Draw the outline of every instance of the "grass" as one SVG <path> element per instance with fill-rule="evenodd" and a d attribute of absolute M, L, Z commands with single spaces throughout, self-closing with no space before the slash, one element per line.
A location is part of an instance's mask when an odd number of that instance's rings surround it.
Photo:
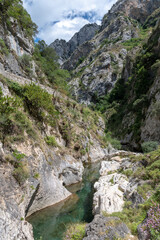
<path fill-rule="evenodd" d="M 8 55 L 9 53 L 9 51 L 3 39 L 0 39 L 0 53 L 5 54 L 3 55 Z"/>
<path fill-rule="evenodd" d="M 45 139 L 46 143 L 50 146 L 57 147 L 58 145 L 54 136 L 47 136 Z"/>
<path fill-rule="evenodd" d="M 106 133 L 105 138 L 104 136 L 103 141 L 106 143 L 107 147 L 109 143 L 116 149 L 120 150 L 121 149 L 121 145 L 119 140 L 115 138 L 114 139 L 111 135 L 111 132 L 107 132 L 109 133 Z"/>
<path fill-rule="evenodd" d="M 63 240 L 81 240 L 83 239 L 85 235 L 85 231 L 86 223 L 72 223 L 72 225 L 70 225 L 67 227 L 67 231 L 65 232 Z"/>

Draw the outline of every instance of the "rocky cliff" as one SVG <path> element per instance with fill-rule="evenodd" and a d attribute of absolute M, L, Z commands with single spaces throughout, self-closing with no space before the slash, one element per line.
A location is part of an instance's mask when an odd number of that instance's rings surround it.
<path fill-rule="evenodd" d="M 67 59 L 68 59 L 75 50 L 76 49 L 85 42 L 91 40 L 94 36 L 99 30 L 100 26 L 95 23 L 93 24 L 87 24 L 83 27 L 81 28 L 79 32 L 75 33 L 73 37 L 67 42 L 66 41 L 61 39 L 62 40 L 55 40 L 52 44 L 51 42 L 50 47 L 54 49 L 59 57 L 59 60 L 61 64 Z"/>
<path fill-rule="evenodd" d="M 158 50 L 158 44 L 157 40 L 159 32 L 157 25 L 159 18 L 159 13 L 160 1 L 118 1 L 107 14 L 103 18 L 101 27 L 99 31 L 91 40 L 86 42 L 74 51 L 67 61 L 64 62 L 63 67 L 72 71 L 72 78 L 70 82 L 72 93 L 77 101 L 89 105 L 96 105 L 99 111 L 106 112 L 107 120 L 109 120 L 107 128 L 120 137 L 124 146 L 131 147 L 135 150 L 141 150 L 140 146 L 143 142 L 150 141 L 159 141 L 159 121 L 157 115 L 152 114 L 154 108 L 157 109 L 159 98 L 156 90 L 159 84 L 159 74 L 157 69 L 155 75 L 155 70 L 158 66 L 159 56 L 156 56 L 154 49 Z M 142 112 L 139 108 L 139 114 L 129 110 L 133 99 L 136 104 L 143 98 L 134 90 L 128 90 L 134 88 L 138 85 L 143 88 L 143 84 L 141 80 L 143 78 L 139 73 L 137 80 L 137 73 L 135 73 L 136 64 L 141 62 L 141 66 L 145 64 L 143 59 L 144 51 L 146 51 L 146 58 L 153 66 L 154 70 L 146 66 L 144 71 L 147 71 L 149 76 L 144 77 L 146 79 L 148 88 L 144 89 L 144 94 L 148 103 L 144 106 Z M 153 42 L 153 46 L 148 49 L 144 46 Z M 153 59 L 148 55 L 151 50 L 154 56 Z M 123 105 L 120 103 L 123 97 L 125 98 Z M 136 59 L 136 55 L 140 55 L 139 60 Z M 129 85 L 125 92 L 125 84 Z M 134 80 L 131 79 L 133 75 L 135 76 Z M 117 128 L 117 124 L 122 127 Z M 123 111 L 119 108 L 124 107 Z"/>
<path fill-rule="evenodd" d="M 97 101 L 97 97 L 103 96 L 113 88 L 121 73 L 128 54 L 131 52 L 131 48 L 134 47 L 132 54 L 135 55 L 142 42 L 149 36 L 151 29 L 142 28 L 147 25 L 145 22 L 152 13 L 159 8 L 159 1 L 118 1 L 106 15 L 104 16 L 100 30 L 90 41 L 86 42 L 77 48 L 63 65 L 64 68 L 72 71 L 73 75 L 72 81 L 70 83 L 72 88 L 73 94 L 79 102 L 82 102 L 86 104 Z M 158 13 L 154 17 L 155 21 L 152 19 L 155 25 L 158 18 Z"/>
<path fill-rule="evenodd" d="M 120 105 L 115 107 L 116 111 L 109 120 L 108 124 L 116 133 L 116 134 L 120 133 L 123 145 L 131 145 L 133 149 L 141 149 L 141 143 L 149 141 L 160 141 L 159 136 L 159 117 L 158 113 L 159 105 L 159 98 L 160 94 L 159 89 L 159 45 L 160 23 L 157 24 L 150 37 L 147 43 L 143 45 L 143 49 L 136 58 L 132 67 L 128 73 L 128 62 L 126 65 L 123 72 L 122 77 L 118 82 L 115 90 L 111 93 L 109 101 L 115 100 Z M 117 127 L 117 122 L 121 127 L 115 131 L 115 124 Z M 109 112 L 111 108 L 109 106 L 108 110 Z M 128 77 L 125 76 L 127 72 Z M 114 97 L 112 95 L 114 92 Z"/>

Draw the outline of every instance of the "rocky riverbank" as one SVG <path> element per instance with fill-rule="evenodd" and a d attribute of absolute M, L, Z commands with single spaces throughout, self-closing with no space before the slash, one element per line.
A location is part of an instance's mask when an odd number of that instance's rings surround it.
<path fill-rule="evenodd" d="M 100 173 L 100 177 L 99 181 L 95 183 L 94 188 L 95 188 L 93 212 L 96 214 L 101 214 L 105 212 L 106 213 L 110 214 L 114 212 L 118 212 L 122 211 L 124 204 L 124 200 L 125 198 L 129 199 L 134 202 L 133 203 L 133 204 L 142 203 L 143 199 L 138 195 L 137 191 L 137 187 L 140 183 L 136 181 L 136 179 L 127 177 L 123 172 L 128 171 L 134 171 L 139 167 L 139 163 L 133 164 L 130 160 L 129 155 L 130 157 L 131 153 L 123 152 L 124 151 L 117 153 L 117 156 L 112 157 L 106 161 L 102 161 L 101 166 Z M 139 154 L 134 154 L 137 155 Z"/>

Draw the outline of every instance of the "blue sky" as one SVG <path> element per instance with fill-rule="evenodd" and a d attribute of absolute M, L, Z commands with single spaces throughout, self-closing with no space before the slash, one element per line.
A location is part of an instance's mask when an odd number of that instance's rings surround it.
<path fill-rule="evenodd" d="M 102 18 L 117 0 L 23 0 L 23 4 L 31 16 L 33 21 L 37 24 L 39 29 L 39 33 L 37 37 L 45 40 L 48 45 L 56 39 L 64 39 L 67 41 L 82 27 L 86 24 L 95 22 L 98 24 L 100 24 Z"/>

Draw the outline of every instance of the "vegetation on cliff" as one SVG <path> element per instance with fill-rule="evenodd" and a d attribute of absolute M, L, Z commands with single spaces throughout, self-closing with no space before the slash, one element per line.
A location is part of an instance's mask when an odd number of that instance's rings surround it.
<path fill-rule="evenodd" d="M 0 0 L 0 22 L 3 24 L 7 24 L 8 28 L 12 30 L 13 25 L 12 18 L 17 21 L 18 24 L 21 29 L 22 27 L 22 30 L 26 36 L 27 37 L 32 38 L 37 32 L 37 28 L 36 24 L 32 22 L 31 18 L 27 11 L 23 8 L 21 0 Z"/>
<path fill-rule="evenodd" d="M 147 109 L 148 109 L 155 96 L 150 96 L 149 92 L 155 79 L 159 76 L 159 58 L 159 53 L 157 50 L 158 46 L 159 30 L 159 25 L 157 25 L 148 41 L 149 42 L 144 43 L 142 48 L 136 55 L 133 65 L 132 69 L 132 73 L 128 79 L 124 77 L 122 72 L 122 77 L 116 82 L 115 86 L 110 93 L 98 100 L 96 105 L 96 109 L 102 111 L 100 112 L 105 113 L 106 119 L 106 123 L 107 129 L 110 129 L 112 133 L 116 136 L 118 136 L 122 139 L 126 134 L 133 134 L 132 138 L 139 144 L 139 149 L 140 151 L 141 137 L 141 128 L 144 120 L 146 116 Z M 132 123 L 124 125 L 124 118 L 128 116 L 129 113 L 132 117 Z M 158 113 L 158 102 L 155 98 L 155 109 L 157 115 Z M 133 61 L 130 55 L 130 61 Z M 134 41 L 130 41 L 129 40 L 130 44 Z M 128 40 L 125 44 L 128 44 Z M 120 125 L 121 127 L 116 128 Z"/>

